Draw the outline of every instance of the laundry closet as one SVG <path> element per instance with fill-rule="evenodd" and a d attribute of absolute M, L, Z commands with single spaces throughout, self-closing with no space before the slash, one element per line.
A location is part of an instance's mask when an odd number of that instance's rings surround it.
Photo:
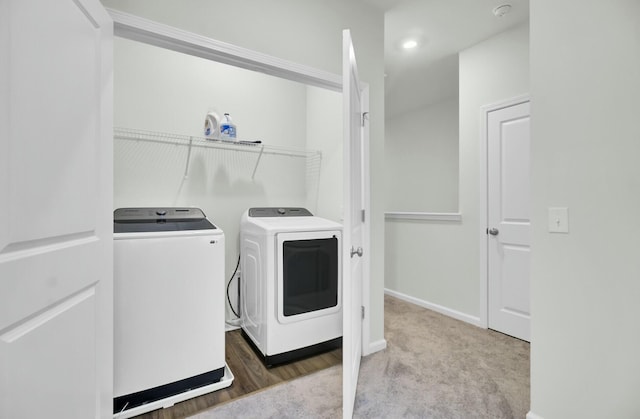
<path fill-rule="evenodd" d="M 114 207 L 200 207 L 209 219 L 224 231 L 226 238 L 225 280 L 230 280 L 239 256 L 239 229 L 241 216 L 249 207 L 305 207 L 315 215 L 339 222 L 342 211 L 342 97 L 340 92 L 331 91 L 117 37 L 114 44 Z M 237 127 L 237 140 L 260 142 L 259 144 L 222 143 L 204 140 L 204 121 L 208 111 L 230 114 Z M 236 285 L 232 283 L 230 295 L 232 305 L 237 303 Z M 227 319 L 235 317 L 227 306 Z"/>
<path fill-rule="evenodd" d="M 342 93 L 292 81 L 117 37 L 114 43 L 114 192 L 115 226 L 125 233 L 114 235 L 115 263 L 115 411 L 126 417 L 229 386 L 234 374 L 224 365 L 224 349 L 203 357 L 201 364 L 155 378 L 163 359 L 171 362 L 201 342 L 190 337 L 217 331 L 215 341 L 224 345 L 223 322 L 230 329 L 241 325 L 246 338 L 267 365 L 341 347 L 342 337 L 342 225 Z M 265 241 L 253 264 L 240 263 L 242 233 L 239 222 L 244 214 L 257 221 L 265 215 L 273 220 L 276 234 L 294 236 L 288 262 L 276 263 L 279 279 L 270 260 L 272 239 Z M 145 353 L 145 339 L 162 347 L 162 324 L 135 328 L 136 310 L 125 310 L 138 295 L 146 299 L 145 304 L 163 306 L 150 309 L 143 323 L 166 322 L 164 333 L 183 337 L 186 347 L 158 355 L 154 366 L 140 366 L 140 353 Z M 229 114 L 236 126 L 236 138 L 224 138 L 216 130 L 218 115 Z M 277 293 L 280 305 L 292 311 L 279 320 L 266 314 Z M 131 294 L 129 284 L 144 279 L 148 293 L 138 287 L 136 296 Z M 278 224 L 290 224 L 293 215 L 300 227 L 277 228 Z M 179 231 L 202 223 L 207 231 Z M 142 250 L 145 241 L 156 241 L 153 250 Z M 204 254 L 218 259 L 201 263 Z M 187 247 L 184 237 L 196 234 Z M 163 261 L 152 269 L 154 256 Z M 325 300 L 319 306 L 315 300 L 320 294 Z M 197 378 L 207 373 L 217 379 Z M 135 263 L 138 253 L 146 262 Z M 220 360 L 212 364 L 207 360 L 213 356 Z M 123 268 L 125 258 L 133 268 Z M 213 123 L 213 135 L 205 130 Z M 167 309 L 177 313 L 163 317 Z M 199 309 L 209 304 L 217 309 Z M 222 246 L 224 251 L 207 251 Z M 178 322 L 175 315 L 185 312 Z M 205 123 L 208 114 L 215 118 Z"/>

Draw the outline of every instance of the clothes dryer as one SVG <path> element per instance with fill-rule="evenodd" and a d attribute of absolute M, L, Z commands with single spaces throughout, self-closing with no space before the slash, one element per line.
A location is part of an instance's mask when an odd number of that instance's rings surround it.
<path fill-rule="evenodd" d="M 339 347 L 342 341 L 342 285 L 341 264 L 342 226 L 332 221 L 314 216 L 305 208 L 251 208 L 243 214 L 241 221 L 241 293 L 242 327 L 245 337 L 263 357 L 266 365 L 273 365 Z"/>

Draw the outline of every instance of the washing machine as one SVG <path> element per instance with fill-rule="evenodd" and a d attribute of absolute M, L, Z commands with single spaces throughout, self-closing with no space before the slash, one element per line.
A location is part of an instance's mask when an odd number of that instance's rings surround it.
<path fill-rule="evenodd" d="M 278 364 L 339 347 L 342 342 L 342 285 L 341 264 L 342 226 L 335 222 L 315 216 L 303 208 L 268 208 L 249 208 L 241 218 L 240 238 L 241 268 L 241 322 L 243 334 L 269 366 Z"/>
<path fill-rule="evenodd" d="M 223 231 L 210 222 L 199 208 L 119 208 L 114 214 L 114 417 L 125 418 L 172 405 L 177 402 L 229 386 L 234 377 L 225 365 L 224 259 L 225 239 Z"/>

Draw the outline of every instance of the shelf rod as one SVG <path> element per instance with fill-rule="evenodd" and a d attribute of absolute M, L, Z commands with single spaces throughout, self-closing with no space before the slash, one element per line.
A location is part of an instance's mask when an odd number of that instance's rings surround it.
<path fill-rule="evenodd" d="M 262 156 L 264 151 L 264 146 L 261 146 L 260 149 L 260 153 L 257 158 L 255 166 L 251 177 L 252 181 L 254 180 L 257 169 Z"/>
<path fill-rule="evenodd" d="M 153 136 L 144 136 L 136 133 L 132 134 L 116 132 L 113 138 L 124 140 L 139 141 L 162 144 L 178 145 L 202 148 L 210 148 L 231 151 L 241 151 L 269 155 L 274 155 L 294 157 L 308 157 L 310 153 L 315 153 L 312 151 L 303 151 L 285 150 L 269 149 L 269 146 L 261 145 L 225 144 L 217 144 L 212 141 L 211 143 L 199 143 L 192 141 L 198 137 L 174 137 L 174 139 L 164 138 L 153 138 Z M 322 154 L 318 150 L 314 152 Z"/>
<path fill-rule="evenodd" d="M 188 152 L 186 160 L 185 172 L 184 173 L 184 179 L 188 179 L 188 175 L 190 163 L 190 159 L 192 148 L 193 141 L 193 137 L 190 137 L 189 139 Z"/>

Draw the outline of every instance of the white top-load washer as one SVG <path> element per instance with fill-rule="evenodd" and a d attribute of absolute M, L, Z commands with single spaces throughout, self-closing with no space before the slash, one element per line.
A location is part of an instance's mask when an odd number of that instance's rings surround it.
<path fill-rule="evenodd" d="M 240 239 L 241 243 L 241 306 L 242 328 L 245 335 L 264 359 L 267 365 L 273 365 L 338 347 L 342 344 L 342 283 L 341 266 L 342 226 L 335 222 L 314 216 L 305 208 L 251 208 L 244 213 L 241 219 Z"/>
<path fill-rule="evenodd" d="M 163 407 L 170 406 L 177 402 L 229 386 L 234 378 L 225 363 L 224 261 L 225 237 L 223 231 L 211 223 L 199 208 L 119 208 L 114 213 L 114 415 L 118 418 L 126 418 Z"/>

